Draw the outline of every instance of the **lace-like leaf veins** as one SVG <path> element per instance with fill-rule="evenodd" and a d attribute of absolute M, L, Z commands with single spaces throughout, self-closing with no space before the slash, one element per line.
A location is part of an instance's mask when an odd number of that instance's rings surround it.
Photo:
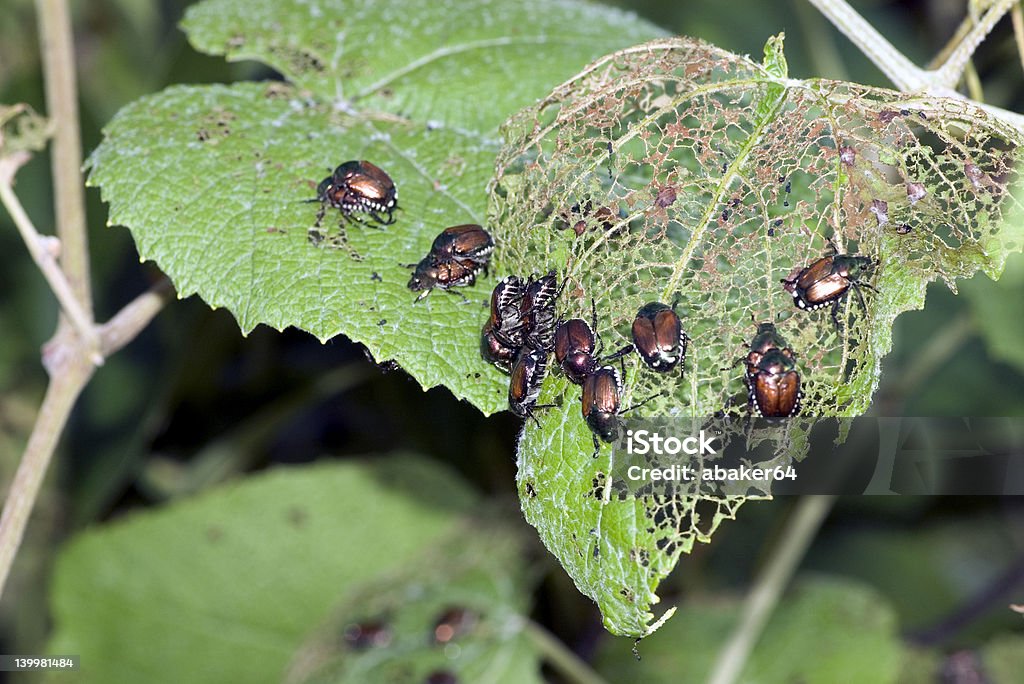
<path fill-rule="evenodd" d="M 1020 191 L 1015 165 L 1022 134 L 965 101 L 910 96 L 848 83 L 787 79 L 780 37 L 768 42 L 763 65 L 688 38 L 658 41 L 603 57 L 541 102 L 510 119 L 492 190 L 492 221 L 501 245 L 499 272 L 526 273 L 552 267 L 569 280 L 560 303 L 563 316 L 589 316 L 591 298 L 596 302 L 599 332 L 608 351 L 628 343 L 631 318 L 646 301 L 675 302 L 691 341 L 684 370 L 660 375 L 644 368 L 634 354 L 626 360 L 624 407 L 661 393 L 635 413 L 651 416 L 709 416 L 717 412 L 746 413 L 746 392 L 740 367 L 731 364 L 746 353 L 757 322 L 773 321 L 798 356 L 806 416 L 858 415 L 865 410 L 877 385 L 881 360 L 891 347 L 891 323 L 900 312 L 923 306 L 925 285 L 938 277 L 950 284 L 981 270 L 997 278 L 1008 252 L 1020 249 L 1022 240 L 1002 221 Z M 558 408 L 539 412 L 540 428 L 527 422 L 520 445 L 519 488 L 525 514 L 583 591 L 599 603 L 610 631 L 639 637 L 650 632 L 658 584 L 696 540 L 706 541 L 722 520 L 733 516 L 744 498 L 625 496 L 610 476 L 612 451 L 607 447 L 593 460 L 590 434 L 581 417 L 578 389 L 556 376 L 547 381 L 539 403 L 558 403 Z M 852 293 L 839 307 L 840 332 L 826 310 L 798 310 L 779 280 L 833 251 L 842 252 L 869 256 L 876 265 L 864 280 L 864 310 Z M 790 453 L 801 458 L 802 440 L 794 439 Z"/>

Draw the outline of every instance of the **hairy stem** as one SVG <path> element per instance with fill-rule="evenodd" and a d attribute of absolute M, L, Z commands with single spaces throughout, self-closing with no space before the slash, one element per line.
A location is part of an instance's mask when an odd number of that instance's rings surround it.
<path fill-rule="evenodd" d="M 83 355 L 63 355 L 57 364 L 58 372 L 53 374 L 31 434 L 13 480 L 0 517 L 0 593 L 2 593 L 53 454 L 75 402 L 96 367 Z M 51 344 L 76 344 L 71 329 L 66 327 Z"/>
<path fill-rule="evenodd" d="M 70 18 L 66 0 L 36 0 L 48 114 L 54 128 L 51 156 L 54 204 L 57 234 L 61 242 L 61 264 L 66 277 L 84 312 L 91 318 L 93 314 L 84 199 L 84 185 L 81 171 L 82 160 L 76 80 L 76 67 Z"/>
<path fill-rule="evenodd" d="M 72 328 L 63 325 L 44 349 L 44 364 L 50 372 L 51 380 L 28 442 L 11 485 L 0 519 L 0 593 L 1 595 L 45 475 L 62 432 L 78 397 L 95 370 L 88 349 Z M 169 281 L 164 279 L 149 291 L 137 297 L 108 322 L 97 329 L 102 351 L 107 356 L 120 349 L 146 326 L 173 294 Z"/>
<path fill-rule="evenodd" d="M 941 67 L 934 73 L 933 84 L 953 89 L 959 81 L 973 54 L 1001 18 L 1016 4 L 1017 0 L 999 0 L 982 15 L 978 23 L 974 25 L 969 33 L 960 41 Z"/>
<path fill-rule="evenodd" d="M 748 595 L 739 623 L 719 655 L 711 676 L 707 680 L 712 684 L 730 684 L 737 681 L 763 629 L 794 572 L 835 500 L 835 496 L 806 496 L 801 498 L 782 536 L 783 542 L 773 553 L 771 558 Z"/>
<path fill-rule="evenodd" d="M 53 252 L 48 246 L 57 242 L 54 238 L 45 238 L 38 233 L 10 185 L 13 175 L 9 178 L 5 172 L 0 179 L 0 200 L 11 216 L 29 250 L 30 254 L 57 298 L 63 311 L 89 351 L 90 360 L 97 365 L 102 363 L 99 335 L 89 313 L 84 310 L 65 274 L 61 269 Z M 11 160 L 0 160 L 1 165 Z"/>
<path fill-rule="evenodd" d="M 809 0 L 834 26 L 856 45 L 895 86 L 902 91 L 913 91 L 923 89 L 928 83 L 927 73 L 916 66 L 898 50 L 869 23 L 843 0 Z"/>

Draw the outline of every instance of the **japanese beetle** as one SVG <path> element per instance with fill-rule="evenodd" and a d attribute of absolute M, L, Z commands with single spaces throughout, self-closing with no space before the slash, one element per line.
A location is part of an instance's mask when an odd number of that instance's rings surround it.
<path fill-rule="evenodd" d="M 771 349 L 779 349 L 786 348 L 787 344 L 783 338 L 779 335 L 774 324 L 770 322 L 766 322 L 758 325 L 757 331 L 750 345 L 750 352 L 745 360 L 748 365 L 748 370 L 752 367 L 756 367 L 757 363 L 757 359 L 753 358 L 755 354 L 762 355 Z"/>
<path fill-rule="evenodd" d="M 596 365 L 596 359 L 594 354 L 596 346 L 596 337 L 590 326 L 585 320 L 576 318 L 559 323 L 555 331 L 553 346 L 556 361 L 568 379 L 575 384 L 580 385 L 584 383 L 585 378 L 594 372 Z"/>
<path fill-rule="evenodd" d="M 547 360 L 547 352 L 540 348 L 529 346 L 521 348 L 512 367 L 508 396 L 509 406 L 513 413 L 521 417 L 531 417 L 537 422 L 533 414 L 546 372 Z"/>
<path fill-rule="evenodd" d="M 458 679 L 455 674 L 447 670 L 436 670 L 431 672 L 424 681 L 424 684 L 458 684 Z"/>
<path fill-rule="evenodd" d="M 791 350 L 772 348 L 759 357 L 752 373 L 748 361 L 747 383 L 749 390 L 748 397 L 750 408 L 760 416 L 767 418 L 790 417 L 798 413 L 803 395 L 800 386 L 800 376 L 796 369 L 795 357 Z"/>
<path fill-rule="evenodd" d="M 669 372 L 678 364 L 684 361 L 689 338 L 683 330 L 679 316 L 675 313 L 674 308 L 659 302 L 650 302 L 641 307 L 632 324 L 632 337 L 634 346 L 646 365 L 657 372 Z"/>
<path fill-rule="evenodd" d="M 365 161 L 348 161 L 338 166 L 333 173 L 319 184 L 316 199 L 310 201 L 319 201 L 322 205 L 317 215 L 316 223 L 318 227 L 328 207 L 337 208 L 345 220 L 359 220 L 352 216 L 357 212 L 366 212 L 379 224 L 388 225 L 394 222 L 393 212 L 397 207 L 397 190 L 394 183 L 388 174 L 374 164 Z"/>
<path fill-rule="evenodd" d="M 361 623 L 354 623 L 347 626 L 343 633 L 343 639 L 354 651 L 387 646 L 392 641 L 392 633 L 390 628 L 384 621 L 372 620 Z"/>
<path fill-rule="evenodd" d="M 481 271 L 481 266 L 472 262 L 462 262 L 451 260 L 437 262 L 428 255 L 418 263 L 407 285 L 410 290 L 423 292 L 415 299 L 416 303 L 427 296 L 433 288 L 447 289 L 458 286 L 472 286 L 475 282 L 476 275 Z"/>
<path fill-rule="evenodd" d="M 453 259 L 457 261 L 470 261 L 480 264 L 486 264 L 494 248 L 494 243 L 490 234 L 480 226 L 476 224 L 465 224 L 448 227 L 434 239 L 430 253 L 435 260 Z"/>
<path fill-rule="evenodd" d="M 482 330 L 481 341 L 481 354 L 484 360 L 495 365 L 504 371 L 509 372 L 511 365 L 523 343 L 523 333 L 520 309 L 520 304 L 526 289 L 525 283 L 516 276 L 508 276 L 497 285 L 492 292 L 490 303 L 490 315 Z"/>
<path fill-rule="evenodd" d="M 613 442 L 618 435 L 618 421 L 622 384 L 620 371 L 612 366 L 603 366 L 585 377 L 581 398 L 583 418 L 592 432 L 595 449 L 595 458 L 600 448 L 598 437 L 605 442 Z"/>
<path fill-rule="evenodd" d="M 527 284 L 525 293 L 520 304 L 520 319 L 524 332 L 525 343 L 549 352 L 553 349 L 556 318 L 554 304 L 560 292 L 556 274 L 552 271 L 538 279 L 531 279 Z"/>
<path fill-rule="evenodd" d="M 750 351 L 742 361 L 746 367 L 745 380 L 748 387 L 748 407 L 760 416 L 769 418 L 794 416 L 798 411 L 802 397 L 799 374 L 796 370 L 795 355 L 777 331 L 773 323 L 760 323 L 750 346 Z"/>
<path fill-rule="evenodd" d="M 471 630 L 480 618 L 475 612 L 463 607 L 453 607 L 444 611 L 435 621 L 433 629 L 433 642 L 439 645 L 448 643 L 457 637 Z"/>
<path fill-rule="evenodd" d="M 556 362 L 569 380 L 575 384 L 582 385 L 587 376 L 593 373 L 601 363 L 623 356 L 634 349 L 631 344 L 605 359 L 599 359 L 596 351 L 601 342 L 594 331 L 597 326 L 596 307 L 592 299 L 592 315 L 593 327 L 582 319 L 572 319 L 560 322 L 556 328 L 553 343 Z"/>
<path fill-rule="evenodd" d="M 856 293 L 862 308 L 866 308 L 859 287 L 874 289 L 871 285 L 860 280 L 874 265 L 870 257 L 842 254 L 821 257 L 806 267 L 794 270 L 790 277 L 781 280 L 785 290 L 793 296 L 795 305 L 801 309 L 812 311 L 831 304 L 832 308 L 831 316 L 835 325 L 839 328 L 838 309 L 851 287 Z"/>

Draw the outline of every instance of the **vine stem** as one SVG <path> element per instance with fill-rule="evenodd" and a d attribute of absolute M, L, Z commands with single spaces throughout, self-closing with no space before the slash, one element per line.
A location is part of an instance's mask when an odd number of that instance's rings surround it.
<path fill-rule="evenodd" d="M 28 159 L 24 154 L 13 154 L 0 160 L 0 200 L 11 214 L 34 259 L 61 304 L 62 312 L 55 335 L 44 345 L 42 361 L 51 379 L 0 515 L 0 595 L 4 589 L 52 457 L 78 397 L 105 356 L 115 352 L 140 333 L 172 295 L 172 288 L 166 279 L 130 303 L 104 325 L 97 325 L 93 316 L 85 212 L 75 66 L 70 19 L 66 0 L 36 0 L 47 102 L 54 135 L 52 147 L 52 174 L 57 240 L 39 235 L 13 191 L 14 172 Z M 52 248 L 58 245 L 60 249 L 59 264 Z"/>
<path fill-rule="evenodd" d="M 606 684 L 608 683 L 574 653 L 568 649 L 564 643 L 557 639 L 542 627 L 531 620 L 526 620 L 523 629 L 524 633 L 547 660 L 553 668 L 563 675 L 566 681 L 576 684 Z"/>
<path fill-rule="evenodd" d="M 807 0 L 816 8 L 866 56 L 870 59 L 899 90 L 910 93 L 916 92 L 960 99 L 965 98 L 954 89 L 976 49 L 996 24 L 1015 4 L 1017 0 L 997 0 L 949 53 L 943 64 L 935 70 L 927 70 L 917 67 L 886 39 L 844 0 Z M 1024 115 L 979 102 L 975 104 L 993 116 L 1019 129 L 1024 129 Z"/>
<path fill-rule="evenodd" d="M 15 169 L 29 156 L 25 153 L 0 160 L 0 200 L 12 218 L 29 250 L 30 254 L 57 298 L 65 315 L 90 351 L 90 360 L 96 365 L 102 365 L 103 359 L 99 351 L 100 343 L 98 334 L 91 316 L 82 306 L 68 279 L 58 263 L 54 253 L 61 244 L 57 239 L 40 235 L 25 211 L 11 185 Z"/>
<path fill-rule="evenodd" d="M 731 684 L 737 681 L 751 653 L 778 601 L 794 572 L 835 501 L 835 496 L 816 495 L 802 497 L 781 536 L 782 543 L 774 552 L 747 597 L 738 625 L 720 652 L 712 673 L 708 680 L 709 684 Z"/>
<path fill-rule="evenodd" d="M 0 593 L 1 595 L 23 537 L 25 529 L 61 434 L 78 397 L 96 369 L 92 362 L 89 350 L 73 328 L 63 325 L 52 340 L 44 346 L 43 361 L 51 377 L 45 396 L 12 483 L 0 517 Z M 127 305 L 106 323 L 95 328 L 100 344 L 100 353 L 107 356 L 117 351 L 138 335 L 174 294 L 170 282 L 165 279 Z"/>
<path fill-rule="evenodd" d="M 82 168 L 82 160 L 76 80 L 77 74 L 70 17 L 66 0 L 36 0 L 36 8 L 39 19 L 40 37 L 48 116 L 54 128 L 51 162 L 57 235 L 61 242 L 61 266 L 83 310 L 91 319 L 93 315 Z"/>

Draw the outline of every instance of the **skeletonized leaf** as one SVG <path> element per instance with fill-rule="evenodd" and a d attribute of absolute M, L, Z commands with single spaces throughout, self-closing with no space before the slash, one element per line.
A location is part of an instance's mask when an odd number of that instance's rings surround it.
<path fill-rule="evenodd" d="M 632 318 L 645 302 L 675 303 L 691 341 L 684 369 L 661 375 L 645 368 L 635 354 L 625 361 L 624 408 L 654 395 L 635 415 L 677 418 L 678 438 L 693 434 L 684 417 L 695 417 L 697 427 L 717 412 L 738 417 L 747 410 L 743 370 L 733 362 L 746 354 L 757 322 L 772 321 L 797 356 L 806 416 L 860 415 L 867 408 L 878 382 L 881 360 L 890 349 L 892 322 L 900 312 L 923 306 L 925 285 L 938 277 L 951 284 L 980 270 L 997 277 L 1009 252 L 1021 249 L 1021 229 L 1005 219 L 1021 193 L 1015 164 L 1024 135 L 965 101 L 910 96 L 855 84 L 787 79 L 780 37 L 768 42 L 763 65 L 691 39 L 660 40 L 605 56 L 508 123 L 492 194 L 491 221 L 504 248 L 499 260 L 504 271 L 524 273 L 551 267 L 567 279 L 561 315 L 590 318 L 591 300 L 597 304 L 599 336 L 608 351 L 628 343 Z M 707 496 L 690 483 L 634 497 L 612 475 L 617 456 L 605 446 L 595 460 L 588 426 L 582 421 L 579 389 L 558 378 L 549 380 L 539 402 L 558 406 L 538 413 L 539 427 L 528 420 L 519 447 L 519 488 L 525 514 L 583 592 L 599 603 L 610 631 L 639 637 L 651 632 L 657 586 L 696 539 L 706 541 L 720 522 L 735 515 L 743 496 Z M 834 309 L 842 327 L 833 326 L 828 310 L 801 311 L 780 282 L 833 251 L 868 256 L 874 266 Z M 806 456 L 806 433 L 795 424 L 778 456 L 783 461 Z"/>

